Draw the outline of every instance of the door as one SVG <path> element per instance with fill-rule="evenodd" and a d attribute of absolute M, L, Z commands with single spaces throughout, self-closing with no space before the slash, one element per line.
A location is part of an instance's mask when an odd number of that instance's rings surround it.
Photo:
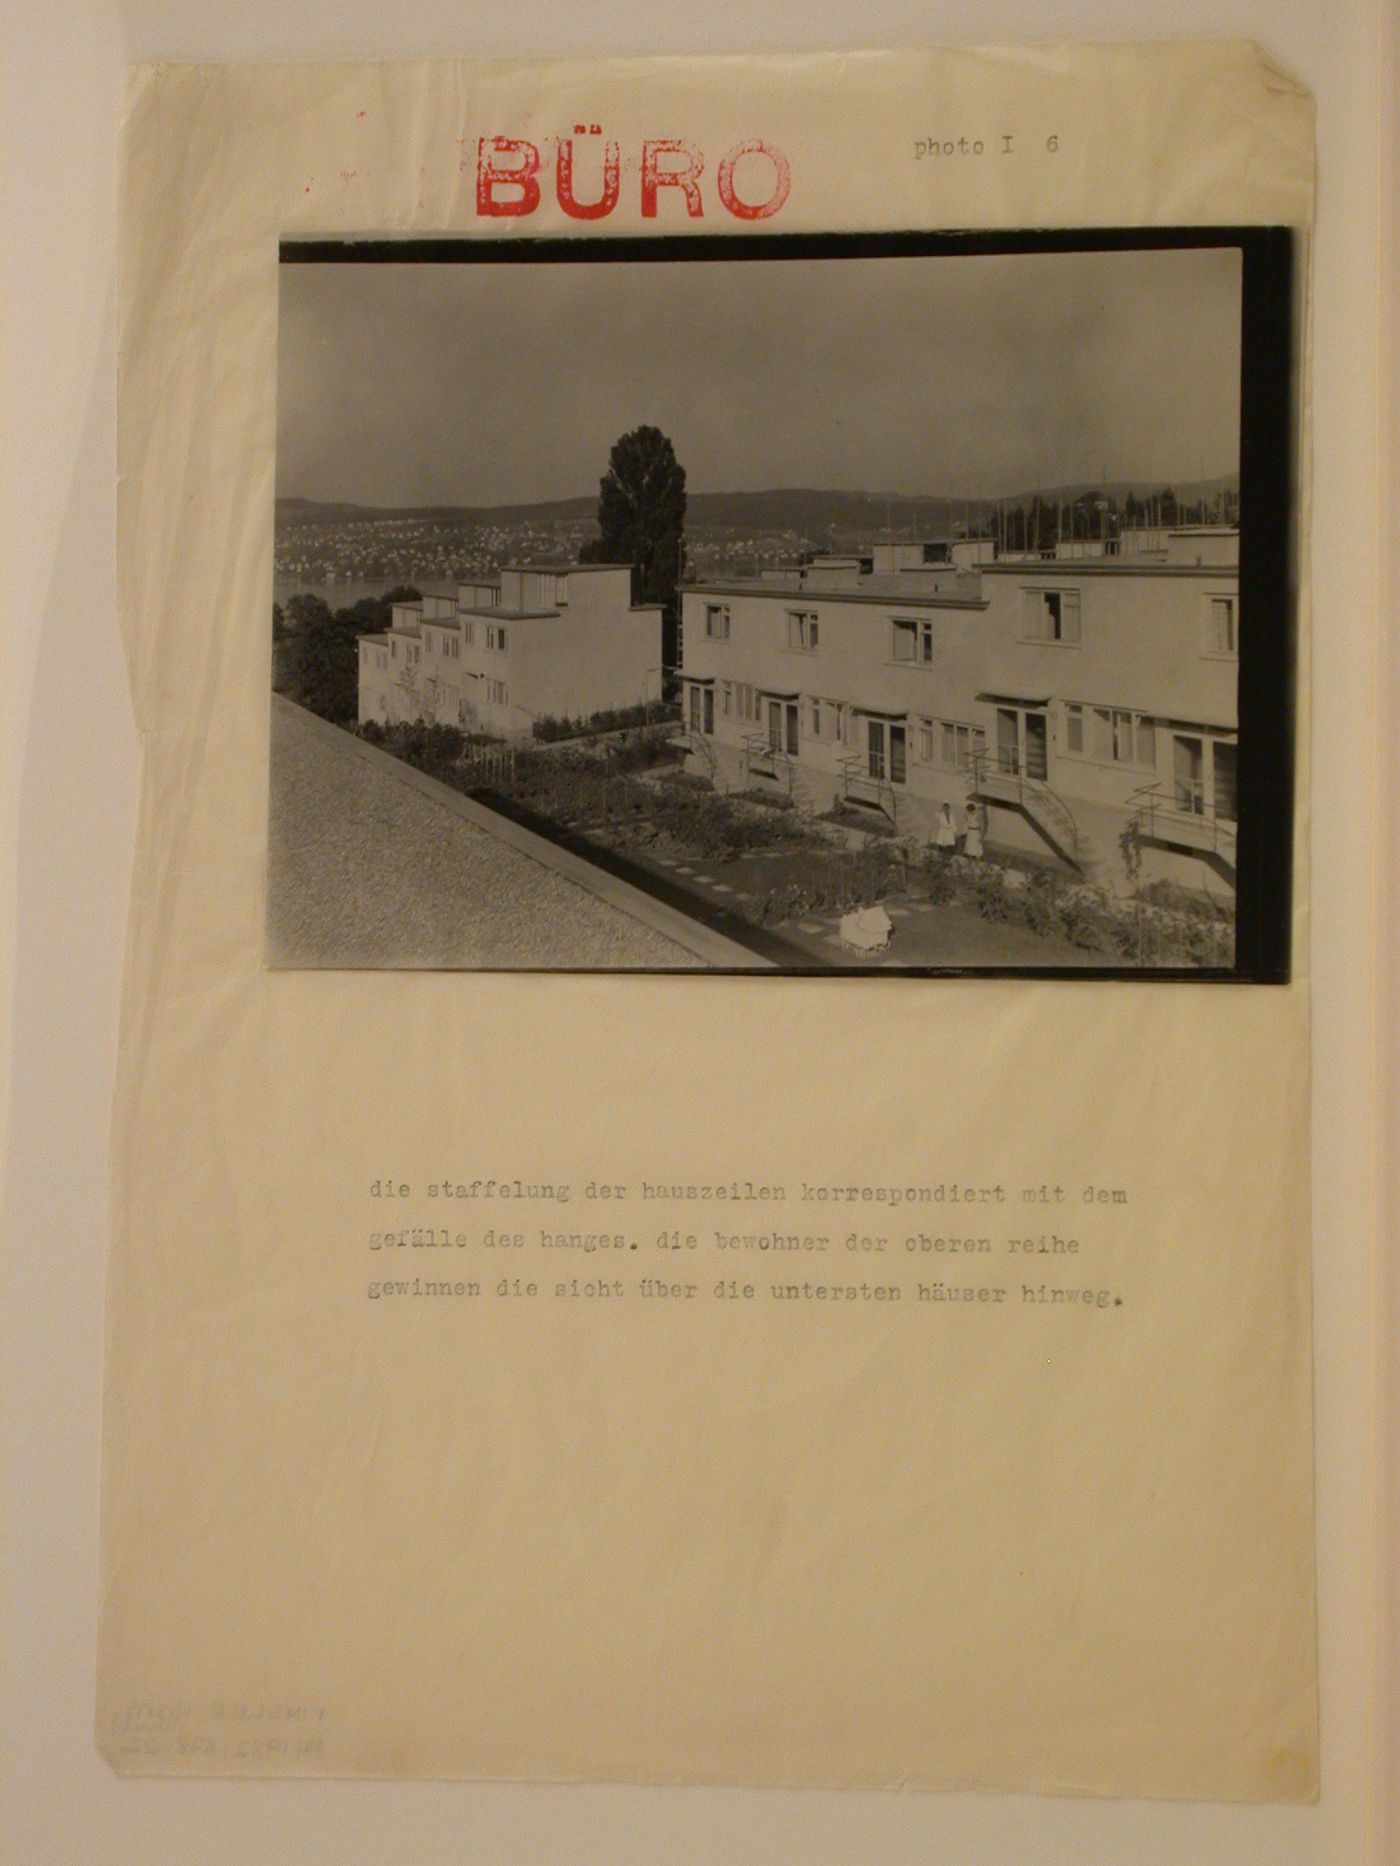
<path fill-rule="evenodd" d="M 1020 770 L 1019 739 L 1019 716 L 1016 710 L 999 707 L 996 713 L 997 767 L 1000 772 L 1010 775 L 1018 775 Z"/>
<path fill-rule="evenodd" d="M 1024 765 L 1026 776 L 1031 779 L 1045 781 L 1048 771 L 1047 747 L 1048 743 L 1048 726 L 1047 715 L 1043 712 L 1027 711 L 1024 715 Z"/>
<path fill-rule="evenodd" d="M 785 705 L 784 712 L 786 743 L 786 750 L 789 756 L 796 757 L 799 752 L 799 708 L 797 702 L 790 702 Z"/>
<path fill-rule="evenodd" d="M 1214 807 L 1216 818 L 1233 824 L 1237 822 L 1237 744 L 1217 740 L 1214 745 L 1214 776 L 1213 785 Z"/>
<path fill-rule="evenodd" d="M 906 727 L 901 724 L 892 724 L 889 729 L 889 753 L 890 779 L 892 783 L 901 784 L 906 782 L 907 760 Z"/>
<path fill-rule="evenodd" d="M 703 691 L 703 729 L 705 734 L 714 735 L 714 689 L 706 687 Z"/>
<path fill-rule="evenodd" d="M 1199 737 L 1178 735 L 1174 739 L 1173 765 L 1175 806 L 1178 810 L 1195 815 L 1204 814 L 1203 743 Z"/>
<path fill-rule="evenodd" d="M 767 735 L 769 750 L 780 753 L 783 748 L 783 708 L 781 702 L 770 700 L 767 704 Z"/>
<path fill-rule="evenodd" d="M 867 721 L 867 742 L 868 774 L 871 779 L 884 781 L 887 769 L 886 756 L 886 730 L 883 722 L 871 719 Z"/>

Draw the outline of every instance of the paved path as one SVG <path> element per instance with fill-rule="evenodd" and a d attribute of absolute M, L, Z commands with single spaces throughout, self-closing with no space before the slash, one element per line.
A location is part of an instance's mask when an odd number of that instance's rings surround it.
<path fill-rule="evenodd" d="M 292 967 L 369 968 L 377 967 L 702 969 L 705 962 L 690 950 L 473 823 L 381 763 L 363 757 L 356 743 L 284 701 L 273 701 L 271 752 L 267 931 L 269 964 Z"/>

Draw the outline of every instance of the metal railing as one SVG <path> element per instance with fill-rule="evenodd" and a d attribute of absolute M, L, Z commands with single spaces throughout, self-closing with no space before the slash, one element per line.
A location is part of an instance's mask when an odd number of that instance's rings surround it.
<path fill-rule="evenodd" d="M 749 769 L 779 776 L 789 773 L 793 762 L 793 756 L 778 745 L 773 744 L 766 733 L 749 734 L 744 740 L 745 758 Z"/>
<path fill-rule="evenodd" d="M 1221 856 L 1233 862 L 1237 845 L 1237 825 L 1234 820 L 1221 817 L 1214 808 L 1207 807 L 1202 788 L 1192 785 L 1184 799 L 1180 787 L 1159 782 L 1141 786 L 1133 792 L 1130 799 L 1132 828 L 1144 838 Z"/>
<path fill-rule="evenodd" d="M 971 793 L 976 796 L 1017 804 L 1041 832 L 1077 867 L 1080 862 L 1080 841 L 1077 823 L 1067 804 L 1043 781 L 1025 774 L 1022 758 L 1014 754 L 981 751 L 972 754 L 968 761 Z"/>
<path fill-rule="evenodd" d="M 897 821 L 898 790 L 891 779 L 870 773 L 868 757 L 856 751 L 839 759 L 843 798 L 850 798 L 872 805 L 882 811 L 893 824 Z"/>

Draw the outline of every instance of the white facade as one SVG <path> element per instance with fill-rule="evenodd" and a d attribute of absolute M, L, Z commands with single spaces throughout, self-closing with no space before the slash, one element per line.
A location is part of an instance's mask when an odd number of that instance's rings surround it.
<path fill-rule="evenodd" d="M 1235 871 L 1238 638 L 1237 534 L 1212 530 L 1168 540 L 1167 560 L 1123 557 L 1010 561 L 859 573 L 834 565 L 828 585 L 813 564 L 787 578 L 699 585 L 684 591 L 683 705 L 692 766 L 725 787 L 781 791 L 814 811 L 844 805 L 920 837 L 932 836 L 945 802 L 962 829 L 969 803 L 983 815 L 989 842 L 1062 863 L 1115 888 L 1130 881 L 1124 833 L 1144 878 L 1164 877 L 1228 894 Z"/>
<path fill-rule="evenodd" d="M 611 565 L 507 566 L 497 579 L 459 583 L 455 596 L 437 595 L 394 606 L 391 627 L 383 634 L 363 636 L 359 644 L 359 720 L 392 723 L 425 721 L 506 738 L 528 737 L 540 718 L 583 718 L 661 698 L 661 608 L 630 605 L 630 567 Z"/>

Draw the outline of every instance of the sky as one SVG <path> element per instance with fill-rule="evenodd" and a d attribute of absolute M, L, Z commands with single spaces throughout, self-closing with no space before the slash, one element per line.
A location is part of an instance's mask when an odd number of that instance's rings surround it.
<path fill-rule="evenodd" d="M 1086 479 L 1180 481 L 1237 470 L 1241 268 L 1238 250 L 1216 249 L 864 259 L 578 263 L 291 264 L 280 268 L 278 495 L 379 505 L 495 505 L 594 496 L 614 439 L 643 422 L 670 435 L 693 493 L 804 487 L 984 498 Z"/>

